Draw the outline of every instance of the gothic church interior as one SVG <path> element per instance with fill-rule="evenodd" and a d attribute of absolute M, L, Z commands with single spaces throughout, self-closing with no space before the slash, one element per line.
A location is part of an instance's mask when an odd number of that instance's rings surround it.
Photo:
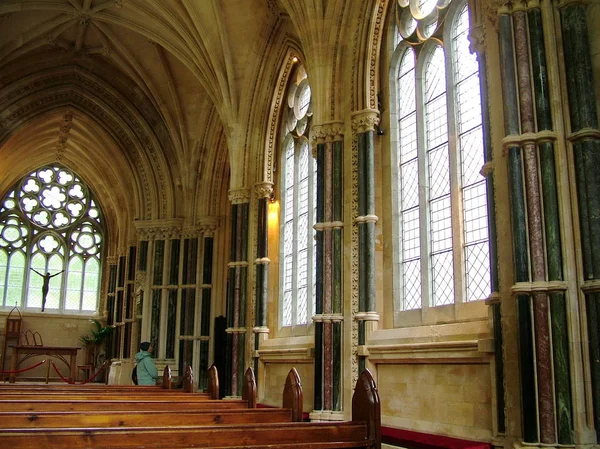
<path fill-rule="evenodd" d="M 128 384 L 139 342 L 152 341 L 157 367 L 171 366 L 176 375 L 191 366 L 201 389 L 211 364 L 218 366 L 224 397 L 240 397 L 243 373 L 249 366 L 255 370 L 261 404 L 280 405 L 282 386 L 291 367 L 298 369 L 304 390 L 304 411 L 315 421 L 349 420 L 353 385 L 363 369 L 372 371 L 379 391 L 385 446 L 394 447 L 393 436 L 404 432 L 504 447 L 591 447 L 600 440 L 600 176 L 600 1 L 594 0 L 4 0 L 0 2 L 0 323 L 20 312 L 25 328 L 40 335 L 45 346 L 77 346 L 98 322 L 113 329 L 90 360 L 95 367 L 107 360 L 107 382 Z M 90 362 L 88 352 L 79 350 L 78 365 Z M 41 367 L 22 376 L 44 376 Z"/>

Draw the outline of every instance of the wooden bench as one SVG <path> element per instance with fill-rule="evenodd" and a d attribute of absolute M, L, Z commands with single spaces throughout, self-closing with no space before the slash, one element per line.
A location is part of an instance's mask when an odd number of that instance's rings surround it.
<path fill-rule="evenodd" d="M 192 426 L 225 425 L 253 423 L 263 423 L 292 422 L 292 414 L 290 409 L 276 408 L 262 408 L 260 409 L 243 409 L 195 411 L 186 410 L 185 413 L 174 413 L 170 411 L 116 411 L 112 410 L 103 412 L 97 411 L 62 412 L 0 412 L 0 428 L 44 428 L 48 427 L 63 428 L 112 427 L 156 427 L 158 423 L 162 426 Z"/>
<path fill-rule="evenodd" d="M 173 426 L 154 420 L 148 426 L 124 425 L 109 427 L 101 427 L 97 425 L 74 427 L 68 429 L 59 427 L 11 428 L 0 429 L 0 440 L 8 447 L 19 449 L 37 449 L 41 443 L 56 449 L 77 447 L 100 448 L 162 448 L 167 447 L 175 449 L 206 447 L 211 448 L 296 448 L 327 449 L 352 447 L 375 449 L 380 448 L 380 416 L 379 399 L 375 385 L 370 373 L 364 372 L 358 380 L 352 400 L 352 413 L 353 421 L 340 423 L 317 423 L 291 422 L 241 424 L 181 425 Z M 291 401 L 297 406 L 302 404 L 301 385 L 297 373 L 293 369 L 288 376 L 284 393 L 284 402 Z M 251 401 L 206 401 L 174 404 L 180 407 L 177 416 L 186 415 L 190 406 L 226 404 L 244 402 L 247 406 Z M 244 390 L 253 388 L 247 372 L 244 382 Z M 94 401 L 102 406 L 101 410 L 115 410 L 104 406 L 106 402 Z M 35 404 L 49 404 L 51 400 L 45 400 Z M 301 409 L 291 416 L 301 417 Z M 149 418 L 136 418 L 147 424 Z M 234 415 L 243 413 L 231 411 L 232 420 Z M 144 404 L 140 401 L 132 402 L 140 406 Z M 169 406 L 169 402 L 160 404 L 164 407 Z M 138 411 L 130 415 L 141 416 Z"/>

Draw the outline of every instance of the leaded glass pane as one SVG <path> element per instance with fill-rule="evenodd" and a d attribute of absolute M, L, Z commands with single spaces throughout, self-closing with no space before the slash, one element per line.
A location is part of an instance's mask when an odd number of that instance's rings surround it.
<path fill-rule="evenodd" d="M 413 260 L 415 261 L 404 262 L 402 266 L 403 268 L 403 309 L 406 310 L 417 309 L 422 307 L 421 296 L 421 265 L 420 260 Z"/>
<path fill-rule="evenodd" d="M 431 255 L 433 288 L 433 305 L 437 306 L 454 303 L 454 273 L 453 266 L 452 251 L 447 251 L 445 252 Z"/>
<path fill-rule="evenodd" d="M 5 293 L 6 279 L 8 263 L 8 256 L 5 250 L 0 247 L 0 306 L 7 305 L 5 302 Z"/>
<path fill-rule="evenodd" d="M 81 291 L 83 276 L 83 263 L 80 257 L 74 256 L 69 263 L 67 278 L 67 287 L 65 305 L 65 310 L 78 310 L 80 307 Z"/>
<path fill-rule="evenodd" d="M 22 300 L 25 277 L 25 254 L 21 251 L 13 252 L 8 259 L 8 275 L 7 277 L 8 281 L 6 287 L 6 300 L 5 305 L 10 307 L 17 306 L 21 306 Z"/>

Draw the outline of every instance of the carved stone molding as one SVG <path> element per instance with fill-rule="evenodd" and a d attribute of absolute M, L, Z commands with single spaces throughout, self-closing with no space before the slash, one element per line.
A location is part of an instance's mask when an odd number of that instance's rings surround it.
<path fill-rule="evenodd" d="M 274 184 L 273 182 L 267 182 L 256 183 L 254 187 L 256 195 L 259 198 L 269 198 L 273 192 L 273 188 Z"/>
<path fill-rule="evenodd" d="M 229 200 L 234 204 L 250 203 L 250 189 L 244 188 L 238 189 L 233 189 L 229 191 Z"/>
<path fill-rule="evenodd" d="M 311 129 L 312 141 L 313 145 L 318 144 L 339 141 L 343 141 L 343 122 L 339 121 L 333 121 L 320 124 L 316 125 L 312 125 Z"/>
<path fill-rule="evenodd" d="M 178 238 L 182 235 L 183 219 L 166 219 L 164 220 L 140 220 L 134 221 L 134 226 L 137 232 L 138 240 L 154 240 Z"/>
<path fill-rule="evenodd" d="M 143 290 L 146 285 L 146 273 L 147 272 L 143 271 L 136 270 L 135 277 L 135 288 L 136 296 L 139 291 Z"/>
<path fill-rule="evenodd" d="M 110 255 L 112 256 L 108 256 L 107 259 L 106 259 L 109 265 L 116 265 L 118 261 L 119 257 L 115 255 Z"/>
<path fill-rule="evenodd" d="M 352 115 L 352 126 L 353 132 L 358 133 L 363 133 L 369 131 L 374 131 L 380 120 L 378 109 L 368 109 L 354 112 Z"/>
<path fill-rule="evenodd" d="M 212 216 L 205 216 L 198 219 L 197 225 L 201 233 L 206 237 L 213 236 L 219 226 L 219 218 Z"/>

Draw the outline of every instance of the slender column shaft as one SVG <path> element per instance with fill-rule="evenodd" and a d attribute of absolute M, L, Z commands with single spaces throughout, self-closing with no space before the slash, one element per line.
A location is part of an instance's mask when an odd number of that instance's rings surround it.
<path fill-rule="evenodd" d="M 314 388 L 314 410 L 322 410 L 324 407 L 323 394 L 324 350 L 325 346 L 324 339 L 324 323 L 318 320 L 315 324 L 315 337 Z M 323 272 L 324 246 L 323 231 L 317 231 L 316 236 L 316 296 L 315 313 L 318 315 L 324 313 L 323 285 Z M 316 223 L 322 223 L 325 219 L 324 192 L 324 164 L 325 144 L 317 144 L 316 149 L 317 171 L 317 187 L 316 192 L 317 198 Z"/>
<path fill-rule="evenodd" d="M 519 352 L 521 375 L 521 390 L 523 429 L 525 442 L 536 442 L 538 438 L 537 425 L 537 413 L 536 404 L 531 391 L 535 391 L 535 385 L 531 314 L 529 296 L 521 295 L 516 297 L 517 305 L 519 333 Z M 515 274 L 515 281 L 520 282 L 529 281 L 529 264 L 527 250 L 526 218 L 520 147 L 511 145 L 508 149 L 508 171 L 510 186 L 510 195 L 513 243 L 513 254 Z M 510 15 L 501 12 L 498 18 L 503 100 L 505 135 L 516 135 L 520 132 L 519 123 L 513 40 L 512 20 Z"/>
<path fill-rule="evenodd" d="M 560 10 L 563 44 L 571 129 L 571 133 L 584 133 L 584 137 L 571 136 L 576 178 L 582 261 L 583 259 L 584 281 L 600 281 L 600 179 L 596 173 L 600 164 L 600 136 L 595 97 L 589 93 L 595 91 L 586 17 L 586 4 L 572 2 L 567 4 Z M 592 385 L 592 401 L 597 438 L 600 442 L 600 330 L 598 326 L 598 303 L 600 295 L 597 291 L 585 291 L 586 311 L 588 327 L 589 356 Z"/>
<path fill-rule="evenodd" d="M 548 318 L 548 298 L 546 293 L 535 293 L 533 297 L 533 306 L 536 354 L 536 365 L 540 434 L 541 443 L 551 444 L 555 442 L 554 407 L 550 345 L 550 336 Z M 524 145 L 523 152 L 527 205 L 527 219 L 529 234 L 529 244 L 533 281 L 545 281 L 545 263 L 541 205 L 540 196 L 536 149 L 535 143 L 531 142 Z M 527 19 L 525 11 L 518 11 L 513 14 L 514 22 L 515 44 L 517 63 L 517 72 L 521 118 L 522 133 L 533 133 L 535 129 L 528 46 L 527 25 Z"/>
<path fill-rule="evenodd" d="M 558 442 L 562 444 L 574 444 L 572 414 L 572 402 L 570 386 L 568 328 L 566 312 L 566 300 L 564 292 L 550 292 L 550 322 L 552 339 L 555 406 Z M 544 218 L 544 231 L 546 246 L 546 260 L 549 281 L 563 281 L 560 224 L 554 150 L 554 144 L 550 142 L 540 142 L 538 149 Z M 553 130 L 550 94 L 544 40 L 544 32 L 542 12 L 540 8 L 533 8 L 528 11 L 528 18 L 532 72 L 532 81 L 534 89 L 537 131 Z"/>

